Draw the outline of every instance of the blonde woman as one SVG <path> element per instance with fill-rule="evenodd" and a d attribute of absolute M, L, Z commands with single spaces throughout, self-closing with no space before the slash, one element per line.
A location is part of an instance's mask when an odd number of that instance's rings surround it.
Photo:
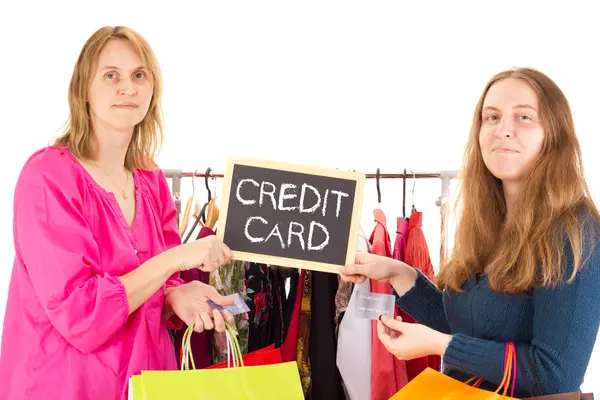
<path fill-rule="evenodd" d="M 366 277 L 390 282 L 395 290 L 398 304 L 421 324 L 409 324 L 383 316 L 378 324 L 379 338 L 396 357 L 407 360 L 427 355 L 443 356 L 445 373 L 464 382 L 475 375 L 485 380 L 482 388 L 494 390 L 502 381 L 506 343 L 511 342 L 517 346 L 518 362 L 515 397 L 520 397 L 578 391 L 583 381 L 600 324 L 600 273 L 599 216 L 584 179 L 580 150 L 567 100 L 555 83 L 539 71 L 528 69 L 515 69 L 498 74 L 488 83 L 476 107 L 463 170 L 462 205 L 453 257 L 441 267 L 436 286 L 413 268 L 398 261 L 366 254 L 357 255 L 357 264 L 343 268 L 343 279 L 361 283 Z"/>
<path fill-rule="evenodd" d="M 211 311 L 207 304 L 208 298 L 222 306 L 233 302 L 219 295 L 214 288 L 198 282 L 185 284 L 176 276 L 180 271 L 193 268 L 211 271 L 226 263 L 232 257 L 229 248 L 212 236 L 182 246 L 178 233 L 175 207 L 166 179 L 154 161 L 162 139 L 161 101 L 162 85 L 158 63 L 148 43 L 136 32 L 125 27 L 104 27 L 95 32 L 85 44 L 75 66 L 69 89 L 70 120 L 65 133 L 54 145 L 35 152 L 23 167 L 16 187 L 14 205 L 14 236 L 15 256 L 4 323 L 0 365 L 0 399 L 79 399 L 127 399 L 127 378 L 144 370 L 163 370 L 177 368 L 174 350 L 167 329 L 168 325 L 194 324 L 197 331 L 208 329 L 224 330 L 224 320 L 233 321 L 228 312 Z"/>

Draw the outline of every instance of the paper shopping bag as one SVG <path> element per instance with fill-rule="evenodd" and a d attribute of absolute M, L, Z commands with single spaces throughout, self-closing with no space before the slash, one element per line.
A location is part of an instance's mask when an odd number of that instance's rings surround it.
<path fill-rule="evenodd" d="M 143 371 L 141 375 L 143 390 L 145 394 L 144 400 L 168 400 L 175 399 L 198 400 L 256 400 L 281 399 L 300 400 L 304 399 L 297 366 L 295 362 L 284 363 L 271 365 L 204 370 L 170 371 Z"/>
<path fill-rule="evenodd" d="M 146 400 L 145 394 L 142 385 L 142 379 L 141 375 L 133 375 L 130 381 L 129 389 L 129 393 L 128 400 Z"/>
<path fill-rule="evenodd" d="M 513 397 L 508 397 L 509 392 L 514 394 L 515 383 L 516 379 L 516 363 L 516 349 L 513 343 L 508 343 L 506 346 L 504 372 L 503 379 L 495 392 L 488 391 L 477 388 L 484 380 L 474 377 L 465 383 L 461 382 L 431 368 L 427 368 L 420 374 L 405 386 L 389 400 L 427 400 L 431 399 L 448 400 L 497 400 L 516 399 Z M 468 385 L 471 381 L 475 382 L 473 386 Z M 503 394 L 499 393 L 503 388 Z M 511 387 L 512 381 L 512 390 L 508 391 Z"/>
<path fill-rule="evenodd" d="M 225 368 L 206 369 L 196 370 L 189 339 L 193 330 L 193 326 L 188 327 L 182 341 L 181 371 L 143 371 L 139 378 L 141 388 L 138 393 L 134 393 L 134 400 L 162 400 L 182 398 L 187 400 L 204 399 L 208 400 L 263 399 L 281 399 L 300 400 L 304 398 L 296 362 L 281 363 L 253 366 L 245 366 L 237 338 L 237 333 L 227 324 L 227 338 L 228 360 Z M 272 357 L 268 347 L 264 352 L 259 351 L 249 360 L 259 359 L 266 354 Z"/>
<path fill-rule="evenodd" d="M 499 400 L 514 399 L 514 398 L 476 388 L 452 378 L 431 368 L 427 368 L 420 374 L 406 385 L 389 400 L 430 400 L 434 399 L 439 400 Z"/>

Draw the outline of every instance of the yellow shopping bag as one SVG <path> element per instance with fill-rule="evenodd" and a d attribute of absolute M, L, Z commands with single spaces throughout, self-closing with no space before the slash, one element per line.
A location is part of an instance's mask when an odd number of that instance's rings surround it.
<path fill-rule="evenodd" d="M 196 370 L 193 364 L 189 340 L 194 326 L 189 326 L 184 335 L 182 347 L 183 351 L 182 370 L 178 371 L 142 371 L 141 375 L 133 376 L 131 385 L 133 400 L 165 400 L 169 399 L 204 400 L 234 400 L 238 399 L 251 400 L 285 399 L 296 400 L 304 400 L 297 364 L 293 362 L 258 366 L 244 367 L 241 353 L 237 339 L 237 333 L 227 325 L 228 352 L 230 356 L 228 363 L 228 368 Z"/>
<path fill-rule="evenodd" d="M 473 378 L 465 383 L 461 382 L 433 369 L 428 368 L 411 381 L 389 400 L 392 400 L 500 400 L 515 400 L 515 398 L 507 396 L 511 382 L 511 373 L 516 362 L 516 352 L 513 344 L 508 344 L 504 375 L 503 381 L 495 392 L 486 391 L 475 387 L 481 384 L 481 379 Z M 512 383 L 514 392 L 514 382 L 516 378 L 513 371 Z M 474 386 L 468 385 L 474 381 Z M 498 393 L 502 390 L 502 394 Z"/>

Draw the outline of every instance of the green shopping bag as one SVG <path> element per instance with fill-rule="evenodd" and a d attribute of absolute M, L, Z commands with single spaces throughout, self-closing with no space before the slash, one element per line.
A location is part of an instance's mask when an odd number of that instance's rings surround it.
<path fill-rule="evenodd" d="M 190 325 L 184 334 L 182 348 L 182 371 L 144 371 L 132 380 L 133 400 L 165 400 L 170 399 L 201 400 L 234 400 L 238 399 L 251 400 L 287 399 L 294 400 L 300 400 L 304 399 L 298 370 L 296 362 L 247 367 L 243 366 L 243 361 L 237 338 L 237 333 L 227 325 L 228 357 L 228 368 L 196 370 L 191 356 L 190 339 L 194 327 Z"/>

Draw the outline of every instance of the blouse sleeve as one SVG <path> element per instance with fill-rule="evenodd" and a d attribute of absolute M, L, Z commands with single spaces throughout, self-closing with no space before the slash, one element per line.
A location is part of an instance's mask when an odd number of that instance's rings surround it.
<path fill-rule="evenodd" d="M 82 195 L 76 180 L 51 166 L 32 164 L 24 168 L 16 187 L 14 207 L 14 228 L 16 251 L 23 261 L 35 294 L 53 326 L 68 342 L 83 353 L 94 352 L 110 339 L 127 321 L 129 313 L 125 288 L 119 278 L 102 272 L 99 249 L 84 215 Z"/>
<path fill-rule="evenodd" d="M 158 193 L 160 198 L 159 202 L 162 212 L 162 220 L 163 234 L 166 250 L 182 244 L 177 225 L 177 216 L 175 203 L 170 192 L 167 180 L 163 172 L 159 168 L 158 173 L 158 182 L 159 188 Z M 165 289 L 173 288 L 181 285 L 185 283 L 180 277 L 179 272 L 172 275 L 165 283 Z M 183 322 L 175 315 L 168 320 L 167 324 L 169 329 L 178 330 L 183 326 Z"/>
<path fill-rule="evenodd" d="M 159 168 L 158 173 L 159 192 L 158 192 L 160 197 L 159 202 L 162 208 L 162 219 L 163 235 L 166 247 L 168 249 L 178 246 L 182 243 L 178 230 L 177 221 L 177 216 L 175 203 L 171 195 L 167 180 L 163 172 Z M 166 283 L 166 288 L 178 286 L 185 282 L 179 277 L 179 273 L 175 273 Z"/>

